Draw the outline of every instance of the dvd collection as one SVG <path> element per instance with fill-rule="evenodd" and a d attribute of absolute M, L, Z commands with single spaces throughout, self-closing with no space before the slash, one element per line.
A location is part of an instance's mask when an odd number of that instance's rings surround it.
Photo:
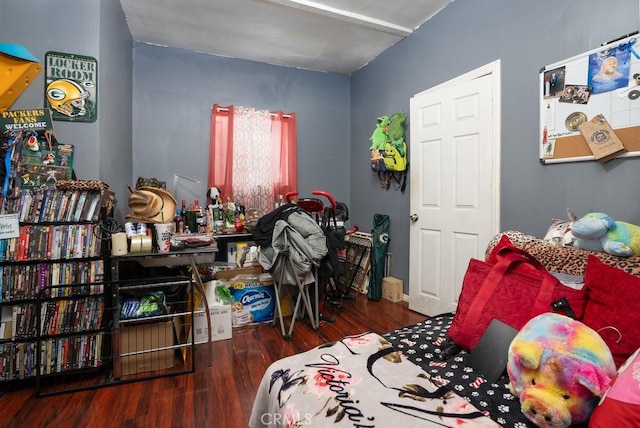
<path fill-rule="evenodd" d="M 102 193 L 90 190 L 61 190 L 52 188 L 37 189 L 22 189 L 17 198 L 7 198 L 6 213 L 17 213 L 20 222 L 29 223 L 56 222 L 78 222 L 82 221 L 93 222 L 97 221 L 100 213 L 102 198 Z"/>
<path fill-rule="evenodd" d="M 49 338 L 41 341 L 40 348 L 40 374 L 50 374 L 66 372 L 72 370 L 101 367 L 102 361 L 102 347 L 104 332 L 97 332 L 80 336 Z M 38 343 L 34 341 L 20 342 L 0 343 L 0 380 L 11 380 L 32 377 L 36 375 Z"/>
<path fill-rule="evenodd" d="M 103 193 L 93 190 L 63 190 L 52 187 L 24 188 L 4 200 L 3 212 L 18 216 L 19 224 L 15 237 L 0 240 L 0 306 L 2 318 L 0 325 L 0 380 L 10 380 L 96 367 L 102 364 L 103 315 L 105 311 L 105 271 L 99 220 L 101 212 Z"/>
<path fill-rule="evenodd" d="M 51 260 L 96 257 L 100 256 L 100 239 L 96 233 L 96 226 L 92 224 L 72 224 L 68 225 L 20 225 L 19 237 L 0 240 L 0 261 L 23 261 L 39 259 Z"/>

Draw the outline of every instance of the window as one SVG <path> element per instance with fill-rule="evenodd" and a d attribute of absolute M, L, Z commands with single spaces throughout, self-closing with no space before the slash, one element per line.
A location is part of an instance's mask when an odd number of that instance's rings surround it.
<path fill-rule="evenodd" d="M 297 189 L 297 153 L 295 113 L 272 112 L 239 106 L 221 106 L 214 104 L 212 109 L 210 153 L 208 177 L 208 187 L 219 187 L 223 201 L 228 196 L 249 208 L 256 208 L 261 215 L 271 211 L 278 196 Z"/>

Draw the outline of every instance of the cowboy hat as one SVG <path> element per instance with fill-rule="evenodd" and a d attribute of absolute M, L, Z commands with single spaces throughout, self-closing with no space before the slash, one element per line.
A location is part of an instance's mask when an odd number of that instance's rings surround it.
<path fill-rule="evenodd" d="M 177 203 L 173 196 L 167 191 L 160 188 L 144 186 L 134 191 L 129 197 L 128 204 L 132 212 L 124 217 L 128 219 L 133 219 L 149 223 L 165 223 L 173 221 L 176 213 Z"/>

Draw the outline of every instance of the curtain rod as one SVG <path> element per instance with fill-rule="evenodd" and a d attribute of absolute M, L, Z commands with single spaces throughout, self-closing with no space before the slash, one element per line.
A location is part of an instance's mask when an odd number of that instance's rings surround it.
<path fill-rule="evenodd" d="M 217 111 L 220 111 L 229 112 L 229 108 L 217 107 Z M 285 118 L 291 118 L 292 116 L 288 114 L 282 114 L 282 117 Z M 272 116 L 277 116 L 277 114 L 275 113 L 270 113 L 272 112 L 268 113 Z"/>

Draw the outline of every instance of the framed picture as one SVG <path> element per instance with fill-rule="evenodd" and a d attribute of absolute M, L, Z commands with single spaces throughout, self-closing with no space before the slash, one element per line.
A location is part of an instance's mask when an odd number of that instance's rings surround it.
<path fill-rule="evenodd" d="M 45 55 L 45 107 L 51 109 L 53 120 L 59 120 L 81 122 L 94 122 L 97 118 L 97 60 L 91 57 L 73 54 L 49 51 Z"/>

